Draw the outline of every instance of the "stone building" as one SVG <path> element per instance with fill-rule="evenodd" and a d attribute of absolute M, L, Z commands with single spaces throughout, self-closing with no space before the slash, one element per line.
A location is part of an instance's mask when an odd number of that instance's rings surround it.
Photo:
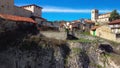
<path fill-rule="evenodd" d="M 118 42 L 120 43 L 120 19 L 116 20 L 115 20 L 111 22 L 106 25 L 100 26 L 96 26 L 93 28 L 92 28 L 90 32 L 91 34 L 92 35 L 100 37 L 106 39 L 113 41 Z"/>
<path fill-rule="evenodd" d="M 0 5 L 0 13 L 3 14 L 8 14 L 17 16 L 28 17 L 33 19 L 38 23 L 43 22 L 41 21 L 45 21 L 47 20 L 41 17 L 42 15 L 42 7 L 35 5 L 35 4 L 23 6 L 19 7 L 14 5 L 14 0 L 1 0 Z"/>
<path fill-rule="evenodd" d="M 34 4 L 31 5 L 21 6 L 21 8 L 31 11 L 33 16 L 38 16 L 39 17 L 40 16 L 41 18 L 42 11 L 42 7 L 38 6 Z"/>
<path fill-rule="evenodd" d="M 34 4 L 29 5 L 22 6 L 19 8 L 26 10 L 27 11 L 31 11 L 31 13 L 29 13 L 30 17 L 36 21 L 36 22 L 41 23 L 47 20 L 43 18 L 42 17 L 42 7 L 38 6 Z"/>
<path fill-rule="evenodd" d="M 7 32 L 11 31 L 9 32 L 14 31 L 20 31 L 18 30 L 22 31 L 20 30 L 24 31 L 28 31 L 32 32 L 30 31 L 36 28 L 36 24 L 38 24 L 31 18 L 18 16 L 6 14 L 1 14 L 0 12 L 0 34 L 3 32 Z"/>
<path fill-rule="evenodd" d="M 115 20 L 111 22 L 108 24 L 112 31 L 112 32 L 116 34 L 116 36 L 120 38 L 120 19 L 116 20 Z"/>
<path fill-rule="evenodd" d="M 120 34 L 118 33 L 116 33 L 111 30 L 113 30 L 109 25 L 106 25 L 102 26 L 96 29 L 96 36 L 109 40 L 113 41 L 118 42 L 120 43 Z"/>
<path fill-rule="evenodd" d="M 0 26 L 0 31 L 2 28 L 6 28 L 5 31 L 7 28 L 7 32 L 9 30 L 13 30 L 17 28 L 19 26 L 21 27 L 19 28 L 24 28 L 24 26 L 26 30 L 27 28 L 25 27 L 30 26 L 31 28 L 31 26 L 36 28 L 36 25 L 38 29 L 38 24 L 42 22 L 46 21 L 46 19 L 42 18 L 42 7 L 38 6 L 34 4 L 30 5 L 22 6 L 21 7 L 17 6 L 14 5 L 14 0 L 0 0 L 0 23 L 1 21 Z M 1 27 L 1 24 L 4 24 L 5 22 L 5 27 Z M 18 25 L 14 27 L 13 25 Z"/>
<path fill-rule="evenodd" d="M 26 17 L 31 17 L 32 13 L 32 12 L 25 9 L 21 8 L 17 6 L 14 6 L 14 15 Z"/>
<path fill-rule="evenodd" d="M 85 19 L 84 22 L 85 31 L 90 31 L 91 28 L 95 25 L 94 21 L 89 20 Z"/>
<path fill-rule="evenodd" d="M 14 14 L 14 10 L 13 12 L 14 8 L 14 0 L 0 0 L 0 13 L 9 14 Z"/>
<path fill-rule="evenodd" d="M 86 19 L 80 19 L 82 20 L 77 20 L 73 21 L 73 26 L 77 28 L 82 31 L 88 31 L 95 25 L 94 21 L 93 21 Z"/>
<path fill-rule="evenodd" d="M 99 14 L 99 10 L 95 9 L 91 11 L 91 20 L 95 22 L 97 22 L 101 24 L 109 23 L 109 21 L 110 23 L 109 18 L 111 14 L 111 12 L 103 14 Z"/>

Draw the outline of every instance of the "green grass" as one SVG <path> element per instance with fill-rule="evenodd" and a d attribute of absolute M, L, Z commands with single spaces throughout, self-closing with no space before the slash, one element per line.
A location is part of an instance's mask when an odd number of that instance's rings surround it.
<path fill-rule="evenodd" d="M 92 42 L 92 40 L 81 38 L 77 41 L 82 42 Z"/>

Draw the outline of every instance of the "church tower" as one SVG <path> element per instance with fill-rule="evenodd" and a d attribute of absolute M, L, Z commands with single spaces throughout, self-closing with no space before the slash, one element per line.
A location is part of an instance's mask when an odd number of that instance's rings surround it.
<path fill-rule="evenodd" d="M 95 9 L 91 11 L 91 19 L 92 21 L 96 21 L 97 18 L 98 20 L 98 16 L 99 12 L 97 9 Z"/>
<path fill-rule="evenodd" d="M 14 0 L 1 0 L 0 3 L 0 13 L 9 14 L 14 14 L 13 10 L 14 12 Z"/>

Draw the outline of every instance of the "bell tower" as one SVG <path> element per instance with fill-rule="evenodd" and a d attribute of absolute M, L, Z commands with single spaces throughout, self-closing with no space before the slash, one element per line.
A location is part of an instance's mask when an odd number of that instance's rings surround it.
<path fill-rule="evenodd" d="M 97 9 L 95 9 L 91 11 L 91 19 L 92 21 L 96 21 L 97 18 L 98 20 L 98 16 L 99 12 Z"/>
<path fill-rule="evenodd" d="M 11 14 L 15 14 L 13 13 L 14 11 L 14 0 L 1 0 L 0 3 L 0 13 Z"/>

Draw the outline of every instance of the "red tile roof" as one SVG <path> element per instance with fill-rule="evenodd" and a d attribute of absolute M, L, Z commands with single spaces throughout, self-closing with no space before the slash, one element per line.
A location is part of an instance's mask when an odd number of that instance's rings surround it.
<path fill-rule="evenodd" d="M 109 13 L 101 14 L 98 16 L 110 14 L 113 12 L 107 12 Z"/>
<path fill-rule="evenodd" d="M 95 23 L 93 21 L 89 20 L 85 20 L 84 19 L 85 23 L 91 24 Z"/>
<path fill-rule="evenodd" d="M 97 28 L 101 26 L 95 26 L 91 28 L 92 31 L 93 29 L 93 31 L 97 29 Z"/>
<path fill-rule="evenodd" d="M 65 22 L 61 22 L 59 26 L 62 27 L 64 26 Z"/>
<path fill-rule="evenodd" d="M 32 23 L 36 23 L 32 18 L 24 17 L 12 15 L 6 14 L 1 14 L 0 12 L 0 18 L 3 18 L 4 19 L 13 21 L 18 22 L 27 22 Z"/>
<path fill-rule="evenodd" d="M 78 24 L 72 24 L 72 27 L 78 27 Z"/>
<path fill-rule="evenodd" d="M 80 21 L 79 20 L 75 20 L 72 22 L 76 23 L 80 23 Z"/>
<path fill-rule="evenodd" d="M 38 16 L 31 16 L 31 18 L 38 18 L 42 20 L 42 21 L 46 21 L 48 20 Z"/>
<path fill-rule="evenodd" d="M 108 25 L 120 24 L 120 19 L 118 19 L 113 21 L 107 24 L 110 24 Z"/>

